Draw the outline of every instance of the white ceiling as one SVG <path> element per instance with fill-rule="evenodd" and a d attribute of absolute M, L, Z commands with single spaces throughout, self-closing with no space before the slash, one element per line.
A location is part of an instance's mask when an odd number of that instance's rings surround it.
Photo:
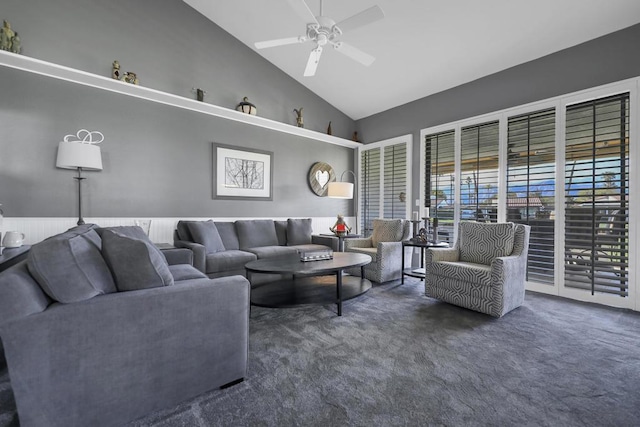
<path fill-rule="evenodd" d="M 342 40 L 376 57 L 376 61 L 368 68 L 326 46 L 315 76 L 303 78 L 303 72 L 312 46 L 311 42 L 256 50 L 253 43 L 260 41 L 305 35 L 307 25 L 292 8 L 287 0 L 183 0 L 188 4 L 325 100 L 355 120 L 377 113 L 584 42 L 640 22 L 640 0 L 388 0 L 323 0 L 324 15 L 338 22 L 376 4 L 386 13 L 384 19 L 342 35 Z M 320 0 L 306 0 L 315 15 L 319 14 Z"/>

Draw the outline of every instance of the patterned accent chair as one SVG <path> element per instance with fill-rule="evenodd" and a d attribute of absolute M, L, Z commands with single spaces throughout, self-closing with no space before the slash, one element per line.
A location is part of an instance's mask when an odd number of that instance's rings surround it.
<path fill-rule="evenodd" d="M 511 223 L 490 223 L 460 222 L 459 227 L 458 238 L 453 248 L 429 248 L 425 254 L 425 294 L 430 297 L 496 317 L 500 317 L 521 305 L 524 301 L 526 272 L 530 230 L 530 226 Z"/>
<path fill-rule="evenodd" d="M 401 278 L 403 266 L 401 266 L 402 258 L 402 241 L 408 239 L 410 234 L 410 222 L 402 219 L 373 219 L 373 231 L 371 236 L 367 238 L 355 238 L 345 239 L 344 244 L 344 248 L 345 252 L 353 252 L 366 254 L 372 256 L 372 262 L 364 267 L 365 278 L 380 283 Z M 346 270 L 350 275 L 360 276 L 360 268 Z"/>

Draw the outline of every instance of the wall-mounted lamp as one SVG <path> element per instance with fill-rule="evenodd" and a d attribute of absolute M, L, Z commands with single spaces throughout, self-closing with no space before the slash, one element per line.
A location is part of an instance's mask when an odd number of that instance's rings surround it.
<path fill-rule="evenodd" d="M 59 143 L 57 156 L 56 167 L 66 169 L 77 169 L 78 176 L 74 177 L 78 183 L 78 214 L 79 218 L 77 224 L 81 225 L 85 223 L 82 216 L 82 200 L 81 181 L 87 178 L 82 176 L 82 170 L 90 170 L 95 171 L 102 170 L 101 149 L 96 145 L 104 140 L 103 134 L 97 131 L 91 132 L 82 128 L 74 135 L 66 135 L 63 140 Z M 95 141 L 92 139 L 96 137 Z"/>
<path fill-rule="evenodd" d="M 354 212 L 356 225 L 355 228 L 355 232 L 358 233 L 358 212 L 357 189 L 357 178 L 355 173 L 350 170 L 345 170 L 341 176 L 340 181 L 330 182 L 328 185 L 327 196 L 331 198 L 348 199 L 354 199 Z M 343 178 L 346 173 L 352 174 L 354 179 L 354 183 L 347 182 L 343 182 Z"/>

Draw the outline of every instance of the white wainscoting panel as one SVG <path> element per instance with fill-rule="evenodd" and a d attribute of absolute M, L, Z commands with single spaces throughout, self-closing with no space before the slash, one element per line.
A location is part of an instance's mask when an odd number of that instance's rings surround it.
<path fill-rule="evenodd" d="M 35 244 L 49 237 L 67 230 L 75 226 L 78 218 L 24 217 L 5 217 L 0 228 L 2 232 L 9 231 L 17 231 L 25 234 L 25 244 Z M 240 219 L 263 219 L 286 220 L 287 218 L 182 218 L 151 218 L 147 217 L 125 218 L 85 218 L 85 223 L 94 223 L 102 227 L 129 225 L 133 225 L 136 219 L 152 220 L 149 234 L 152 241 L 156 243 L 172 243 L 174 231 L 178 220 L 205 220 L 212 219 L 216 221 L 234 221 Z M 312 217 L 313 234 L 323 234 L 330 233 L 329 228 L 334 225 L 337 217 Z M 355 224 L 354 217 L 346 217 L 347 224 Z"/>

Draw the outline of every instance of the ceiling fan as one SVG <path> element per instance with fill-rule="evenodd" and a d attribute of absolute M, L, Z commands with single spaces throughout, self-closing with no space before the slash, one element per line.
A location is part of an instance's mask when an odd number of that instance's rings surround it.
<path fill-rule="evenodd" d="M 332 46 L 339 52 L 367 66 L 371 65 L 375 61 L 374 57 L 348 44 L 338 40 L 342 34 L 384 18 L 384 13 L 379 6 L 374 6 L 343 20 L 338 23 L 323 14 L 322 0 L 320 0 L 320 15 L 316 17 L 310 9 L 304 0 L 288 0 L 289 4 L 302 18 L 308 22 L 305 36 L 291 37 L 287 38 L 256 42 L 254 47 L 261 49 L 310 41 L 314 42 L 315 46 L 310 53 L 304 73 L 305 77 L 315 75 L 316 70 L 324 47 L 328 44 Z"/>

